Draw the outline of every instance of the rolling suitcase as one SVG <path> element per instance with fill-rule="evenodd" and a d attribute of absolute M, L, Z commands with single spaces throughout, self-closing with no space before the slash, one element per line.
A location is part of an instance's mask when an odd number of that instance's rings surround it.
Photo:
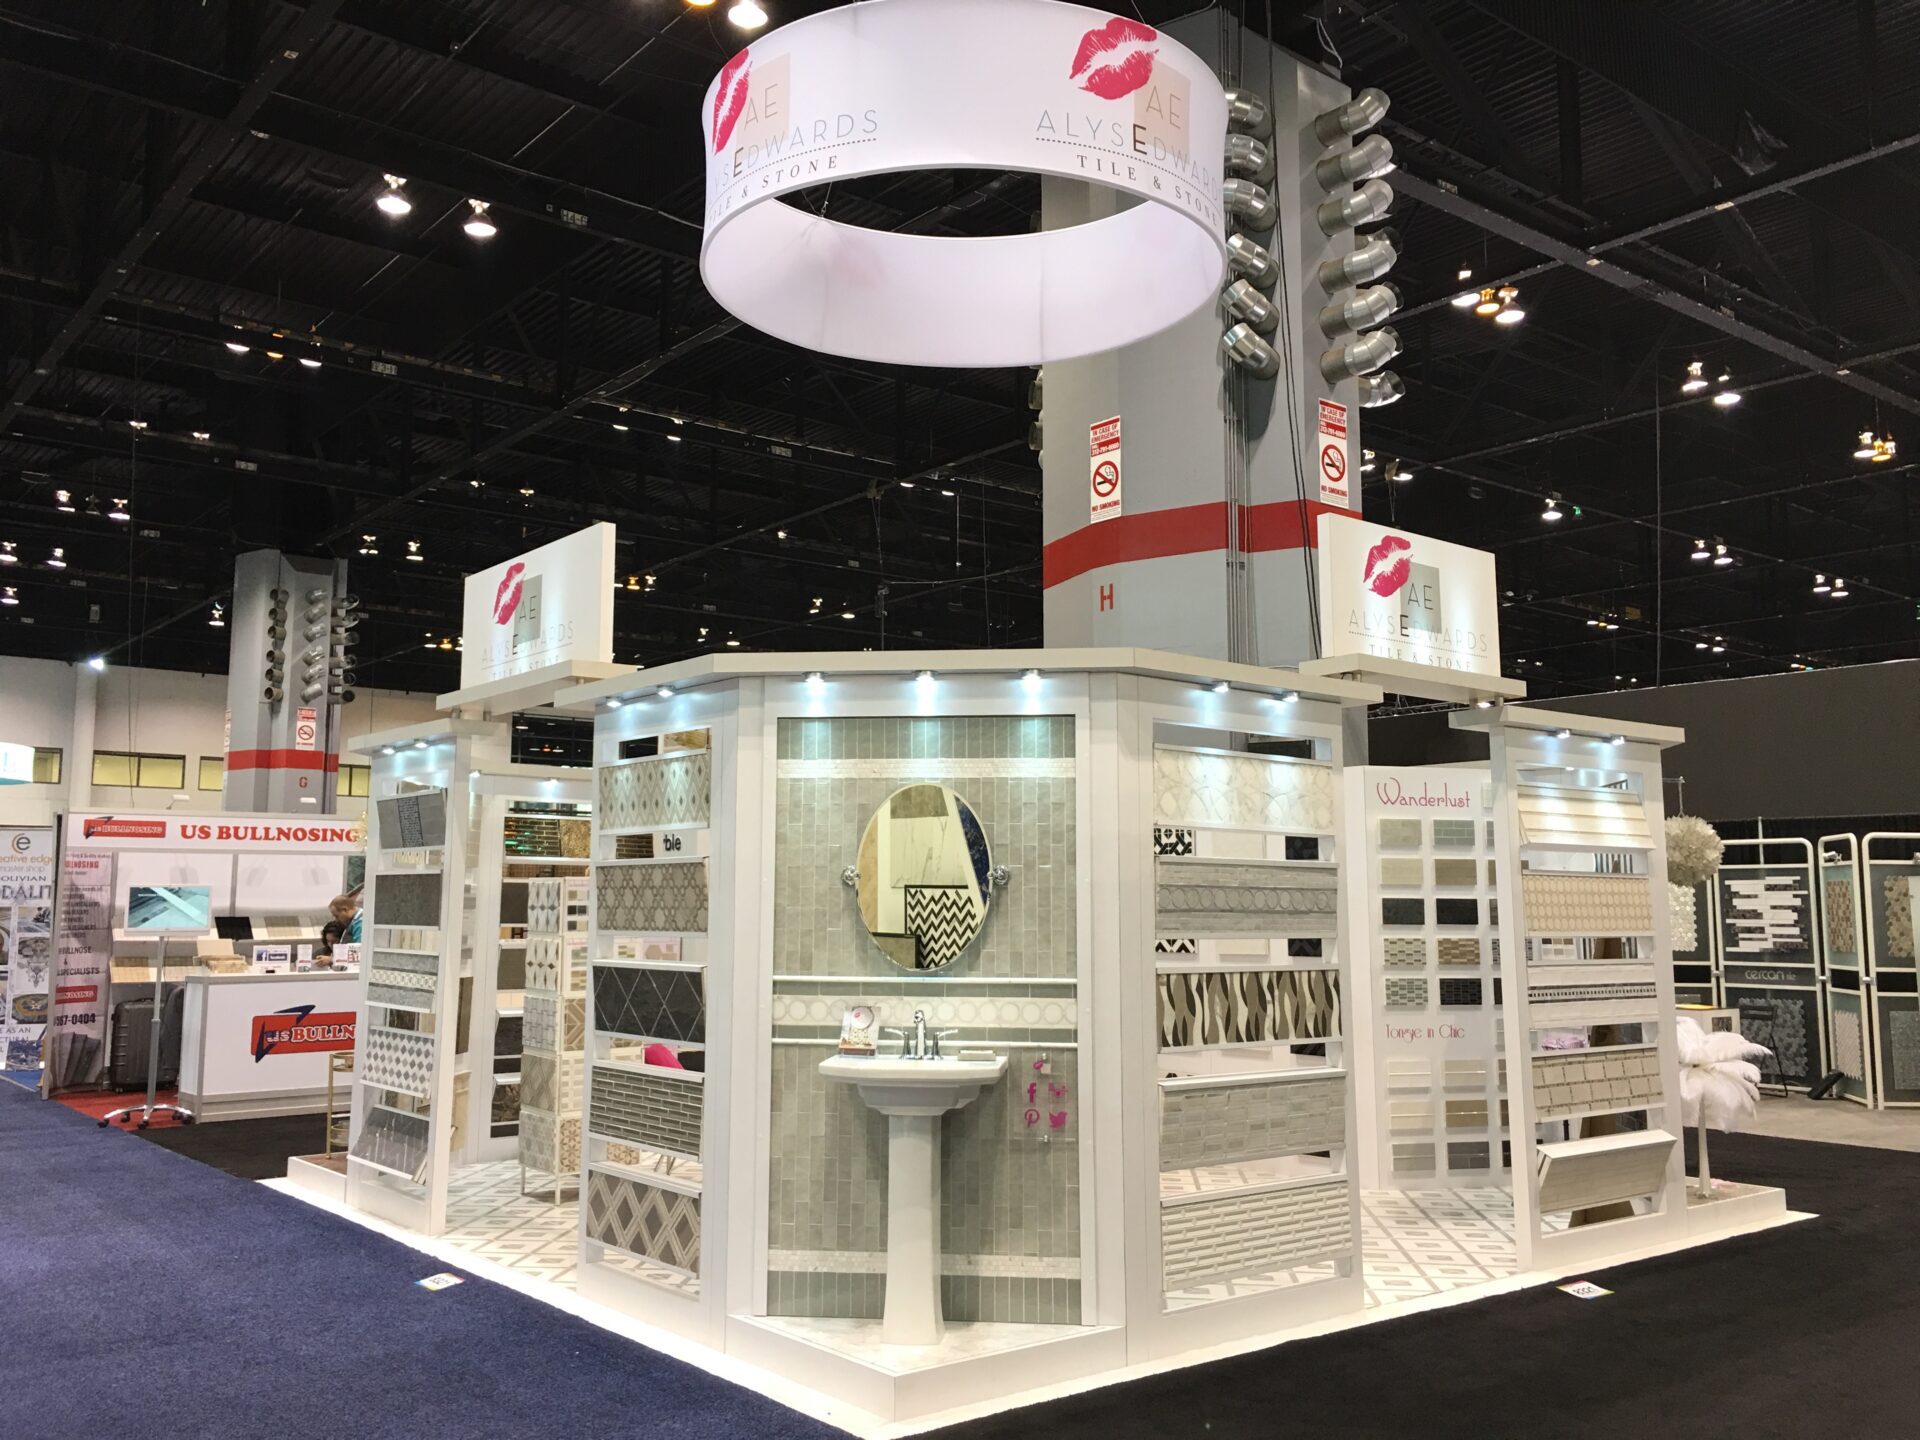
<path fill-rule="evenodd" d="M 154 1001 L 150 995 L 123 1001 L 114 1008 L 108 1076 L 110 1088 L 117 1090 L 145 1089 L 147 1081 L 150 1049 L 153 1035 L 152 1018 Z M 184 1006 L 184 988 L 176 985 L 163 998 L 158 1087 L 167 1088 L 177 1085 Z"/>

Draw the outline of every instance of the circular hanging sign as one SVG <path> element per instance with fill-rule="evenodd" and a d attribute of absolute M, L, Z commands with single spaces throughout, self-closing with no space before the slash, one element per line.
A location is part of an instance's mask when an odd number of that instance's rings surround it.
<path fill-rule="evenodd" d="M 730 313 L 760 330 L 818 352 L 903 364 L 984 368 L 1031 365 L 1111 350 L 1163 330 L 1216 298 L 1226 268 L 1221 179 L 1227 112 L 1221 84 L 1197 55 L 1146 24 L 1054 0 L 869 0 L 813 15 L 761 37 L 727 63 L 708 91 L 703 119 L 708 167 L 701 274 L 709 290 Z M 880 231 L 834 219 L 832 184 L 878 174 L 955 168 L 1080 179 L 1118 194 L 1093 197 L 1087 223 L 1029 234 L 966 238 Z"/>

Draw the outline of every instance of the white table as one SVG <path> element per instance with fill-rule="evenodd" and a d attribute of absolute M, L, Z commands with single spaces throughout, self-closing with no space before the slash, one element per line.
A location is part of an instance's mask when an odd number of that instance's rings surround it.
<path fill-rule="evenodd" d="M 352 1049 L 359 992 L 357 971 L 274 974 L 196 974 L 186 976 L 179 1098 L 199 1122 L 324 1112 L 329 1054 Z"/>

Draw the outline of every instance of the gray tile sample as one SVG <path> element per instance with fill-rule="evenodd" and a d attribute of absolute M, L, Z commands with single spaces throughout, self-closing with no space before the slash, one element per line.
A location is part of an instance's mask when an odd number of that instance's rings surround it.
<path fill-rule="evenodd" d="M 705 933 L 708 923 L 707 863 L 696 860 L 629 865 L 602 865 L 595 868 L 595 893 L 598 910 L 598 928 L 602 931 L 686 933 Z"/>
<path fill-rule="evenodd" d="M 441 924 L 442 875 L 438 872 L 390 873 L 376 875 L 373 884 L 373 902 L 371 924 L 379 926 L 437 926 Z"/>
<path fill-rule="evenodd" d="M 1160 858 L 1156 862 L 1156 926 L 1161 934 L 1202 936 L 1331 936 L 1338 931 L 1338 872 L 1332 864 Z"/>
<path fill-rule="evenodd" d="M 1417 898 L 1387 897 L 1381 900 L 1381 916 L 1383 925 L 1419 926 L 1425 924 L 1425 901 Z"/>
<path fill-rule="evenodd" d="M 593 968 L 593 992 L 596 1029 L 639 1038 L 705 1044 L 705 970 L 634 968 L 601 964 Z"/>
<path fill-rule="evenodd" d="M 593 1068 L 587 1126 L 592 1133 L 686 1158 L 699 1159 L 705 1088 L 701 1081 L 658 1070 L 639 1071 L 598 1063 Z"/>
<path fill-rule="evenodd" d="M 1398 849 L 1417 848 L 1421 843 L 1422 822 L 1417 819 L 1398 819 L 1386 818 L 1378 821 L 1378 834 L 1380 847 Z"/>
<path fill-rule="evenodd" d="M 1384 1004 L 1389 1009 L 1410 1008 L 1425 1008 L 1428 1004 L 1430 993 L 1428 980 L 1416 977 L 1387 977 L 1384 981 Z"/>
<path fill-rule="evenodd" d="M 1476 843 L 1477 827 L 1474 821 L 1437 819 L 1432 822 L 1434 846 L 1438 848 L 1472 848 Z"/>
<path fill-rule="evenodd" d="M 1231 1164 L 1334 1148 L 1345 1144 L 1345 1078 L 1335 1077 L 1298 1081 L 1251 1081 L 1200 1088 L 1161 1089 L 1160 1170 L 1167 1171 Z"/>
<path fill-rule="evenodd" d="M 440 962 L 438 956 L 410 954 L 388 951 L 373 951 L 367 970 L 367 996 L 370 1003 L 417 1011 L 431 1011 L 435 1004 Z"/>
<path fill-rule="evenodd" d="M 1158 978 L 1161 1049 L 1320 1040 L 1335 1037 L 1341 1025 L 1337 971 L 1193 971 L 1161 974 Z"/>
<path fill-rule="evenodd" d="M 1490 1168 L 1490 1145 L 1484 1141 L 1469 1142 L 1448 1142 L 1448 1168 L 1453 1171 L 1485 1170 Z"/>
<path fill-rule="evenodd" d="M 380 850 L 391 850 L 444 847 L 446 840 L 446 790 L 435 790 L 378 800 L 376 804 Z"/>
<path fill-rule="evenodd" d="M 1434 862 L 1434 882 L 1436 886 L 1471 887 L 1478 883 L 1478 862 L 1470 858 L 1436 858 Z"/>
<path fill-rule="evenodd" d="M 1267 1273 L 1350 1253 L 1355 1246 L 1349 1180 L 1337 1179 L 1249 1195 L 1230 1195 L 1162 1206 L 1161 1218 L 1163 1282 L 1168 1291 L 1226 1278 Z"/>
<path fill-rule="evenodd" d="M 616 1175 L 597 1169 L 588 1169 L 584 1198 L 586 1238 L 691 1275 L 699 1275 L 701 1240 L 701 1197 L 625 1175 Z"/>
<path fill-rule="evenodd" d="M 1383 964 L 1390 968 L 1418 968 L 1424 966 L 1429 956 L 1429 942 L 1424 936 L 1389 936 L 1382 939 L 1382 952 Z"/>
<path fill-rule="evenodd" d="M 710 750 L 696 750 L 602 766 L 598 771 L 599 825 L 608 830 L 702 827 L 710 822 L 712 757 Z"/>

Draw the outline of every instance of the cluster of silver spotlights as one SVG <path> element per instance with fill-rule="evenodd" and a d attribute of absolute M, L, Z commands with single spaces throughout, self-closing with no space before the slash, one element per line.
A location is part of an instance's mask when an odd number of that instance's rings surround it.
<path fill-rule="evenodd" d="M 1266 240 L 1281 218 L 1274 194 L 1273 118 L 1265 99 L 1249 90 L 1228 91 L 1230 132 L 1226 143 L 1224 197 L 1235 227 L 1227 243 L 1233 277 L 1222 298 L 1233 323 L 1222 338 L 1226 356 L 1258 378 L 1274 378 L 1282 362 L 1272 340 L 1282 315 L 1272 296 L 1281 268 Z M 1390 404 L 1405 393 L 1400 377 L 1382 368 L 1401 351 L 1400 336 L 1385 323 L 1401 305 L 1401 294 L 1392 284 L 1375 284 L 1398 260 L 1398 236 L 1385 229 L 1370 234 L 1354 251 L 1319 265 L 1315 279 L 1329 299 L 1317 316 L 1320 331 L 1333 343 L 1320 355 L 1320 373 L 1330 384 L 1357 377 L 1363 406 Z M 1386 217 L 1394 192 L 1380 177 L 1394 168 L 1392 146 L 1383 136 L 1366 134 L 1384 118 L 1390 102 L 1382 91 L 1368 87 L 1346 103 L 1317 117 L 1312 128 L 1317 141 L 1328 148 L 1314 166 L 1315 180 L 1328 197 L 1314 209 L 1314 221 L 1328 237 Z"/>

